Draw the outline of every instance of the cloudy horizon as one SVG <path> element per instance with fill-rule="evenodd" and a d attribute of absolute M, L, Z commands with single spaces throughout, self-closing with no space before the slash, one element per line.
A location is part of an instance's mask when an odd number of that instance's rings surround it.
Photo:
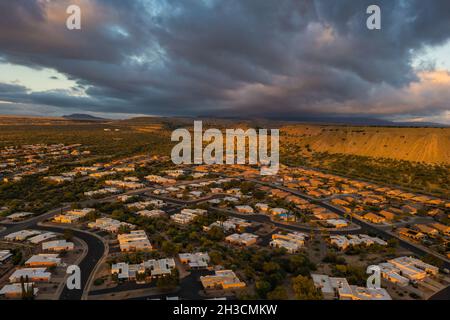
<path fill-rule="evenodd" d="M 112 118 L 148 115 L 159 116 L 229 116 L 289 119 L 308 117 L 338 117 L 375 118 L 396 121 L 434 122 L 450 125 L 450 2 L 446 0 L 421 1 L 381 0 L 285 0 L 281 1 L 235 0 L 139 0 L 131 1 L 107 0 L 0 0 L 0 114 L 59 116 L 72 113 L 83 113 Z M 82 11 L 82 30 L 66 29 L 66 8 L 71 4 L 78 4 Z M 366 8 L 373 3 L 381 7 L 382 30 L 368 30 L 366 26 Z"/>

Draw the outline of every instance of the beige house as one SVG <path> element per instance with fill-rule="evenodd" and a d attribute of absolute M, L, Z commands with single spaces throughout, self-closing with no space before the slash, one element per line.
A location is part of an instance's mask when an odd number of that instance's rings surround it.
<path fill-rule="evenodd" d="M 232 244 L 247 246 L 249 246 L 256 243 L 259 236 L 248 233 L 244 233 L 240 234 L 235 233 L 225 238 L 226 241 Z"/>
<path fill-rule="evenodd" d="M 439 231 L 429 226 L 422 224 L 418 224 L 414 226 L 414 228 L 421 232 L 430 236 L 435 236 L 439 234 Z"/>
<path fill-rule="evenodd" d="M 119 243 L 120 248 L 122 252 L 148 251 L 154 250 L 144 230 L 136 230 L 126 234 L 120 234 L 117 236 Z"/>
<path fill-rule="evenodd" d="M 434 223 L 430 225 L 432 227 L 439 231 L 441 233 L 446 235 L 450 235 L 450 226 L 447 226 L 440 223 Z"/>
<path fill-rule="evenodd" d="M 37 254 L 39 255 L 34 255 L 28 259 L 25 263 L 25 266 L 30 267 L 53 267 L 57 266 L 61 263 L 61 259 L 59 257 L 58 259 L 58 254 Z"/>
<path fill-rule="evenodd" d="M 199 277 L 202 284 L 205 289 L 238 289 L 243 288 L 246 286 L 245 282 L 240 281 L 236 274 L 231 270 L 222 270 L 216 271 L 214 275 L 203 276 Z"/>
<path fill-rule="evenodd" d="M 385 218 L 373 213 L 368 213 L 364 215 L 363 218 L 364 219 L 372 223 L 378 224 L 386 222 L 386 220 Z"/>
<path fill-rule="evenodd" d="M 381 210 L 381 211 L 377 213 L 378 215 L 383 216 L 386 220 L 390 221 L 394 219 L 395 218 L 395 214 L 389 211 L 385 210 Z"/>
<path fill-rule="evenodd" d="M 399 235 L 400 235 L 407 238 L 418 241 L 424 238 L 426 236 L 422 232 L 414 230 L 407 228 L 399 228 L 398 231 Z"/>

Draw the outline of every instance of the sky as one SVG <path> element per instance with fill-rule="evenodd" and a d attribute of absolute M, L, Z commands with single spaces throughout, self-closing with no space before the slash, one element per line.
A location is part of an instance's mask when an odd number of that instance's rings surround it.
<path fill-rule="evenodd" d="M 264 0 L 16 0 L 0 0 L 0 114 L 46 115 L 57 116 L 73 113 L 82 113 L 117 118 L 146 115 L 159 116 L 206 116 L 290 119 L 313 117 L 338 117 L 377 118 L 398 121 L 416 121 L 450 123 L 450 1 L 446 0 Z M 376 3 L 381 9 L 381 30 L 370 30 L 366 27 L 367 7 Z M 67 6 L 75 4 L 81 8 L 81 30 L 67 30 Z"/>

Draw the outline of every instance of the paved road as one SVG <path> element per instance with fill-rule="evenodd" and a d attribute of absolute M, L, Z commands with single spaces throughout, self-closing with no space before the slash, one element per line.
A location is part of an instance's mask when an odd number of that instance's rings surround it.
<path fill-rule="evenodd" d="M 450 286 L 447 286 L 447 287 L 440 291 L 436 293 L 427 300 L 450 300 Z"/>
<path fill-rule="evenodd" d="M 72 207 L 69 205 L 65 205 L 65 206 L 51 210 L 43 214 L 21 222 L 12 223 L 5 221 L 0 222 L 7 229 L 0 231 L 0 238 L 8 234 L 18 231 L 34 227 L 39 223 L 52 217 L 62 212 L 70 209 Z M 135 195 L 142 194 L 149 191 L 154 188 L 144 188 L 142 189 L 133 190 L 123 193 L 114 195 L 110 195 L 106 197 L 98 199 L 89 199 L 78 203 L 83 207 L 88 207 L 101 202 L 105 202 L 110 201 L 116 199 L 120 195 Z"/>
<path fill-rule="evenodd" d="M 393 233 L 387 230 L 380 228 L 362 220 L 358 219 L 354 219 L 353 222 L 354 222 L 361 226 L 362 230 L 373 233 L 385 239 L 389 239 L 394 238 L 398 240 L 401 246 L 420 256 L 423 256 L 429 254 L 440 260 L 443 264 L 443 268 L 450 269 L 450 261 L 444 257 L 424 247 L 417 245 L 405 240 Z M 256 183 L 285 191 L 310 201 L 313 201 L 323 207 L 328 209 L 333 212 L 338 214 L 343 217 L 345 217 L 346 213 L 338 208 L 334 206 L 315 198 L 306 195 L 296 190 L 277 185 L 270 183 L 263 182 L 258 180 L 248 179 L 248 180 Z"/>
<path fill-rule="evenodd" d="M 186 277 L 180 280 L 179 288 L 168 294 L 162 294 L 146 295 L 138 298 L 134 298 L 130 300 L 141 300 L 158 299 L 162 299 L 168 297 L 178 297 L 184 300 L 202 300 L 206 298 L 199 294 L 204 290 L 199 279 L 201 276 L 210 275 L 215 272 L 204 270 L 194 270 Z"/>
<path fill-rule="evenodd" d="M 264 223 L 270 224 L 281 229 L 309 233 L 316 230 L 309 227 L 296 225 L 292 224 L 286 224 L 274 221 L 270 219 L 267 215 L 255 214 L 251 214 L 245 215 L 239 214 L 234 211 L 216 207 L 212 207 L 213 210 L 224 213 L 231 216 L 255 222 Z M 358 234 L 362 232 L 359 228 L 357 229 L 348 230 L 336 229 L 327 229 L 326 231 L 330 234 Z"/>
<path fill-rule="evenodd" d="M 65 286 L 60 296 L 59 300 L 80 300 L 82 296 L 83 292 L 86 288 L 87 282 L 89 278 L 95 267 L 102 257 L 105 251 L 105 246 L 101 240 L 96 236 L 89 233 L 71 229 L 74 236 L 82 240 L 87 244 L 88 248 L 87 254 L 79 264 L 81 272 L 81 290 L 70 290 Z M 46 226 L 36 226 L 32 229 L 55 232 L 64 232 L 65 229 L 60 227 Z"/>
<path fill-rule="evenodd" d="M 22 222 L 14 223 L 6 223 L 2 225 L 7 228 L 5 228 L 5 230 L 0 231 L 0 237 L 3 237 L 8 234 L 22 230 L 27 229 L 34 229 L 37 225 L 39 223 L 44 221 L 61 212 L 61 210 L 66 210 L 70 209 L 70 206 L 67 206 L 63 207 L 51 210 L 46 213 L 30 219 L 26 220 Z"/>
<path fill-rule="evenodd" d="M 148 289 L 152 289 L 150 288 L 156 289 L 156 284 L 154 283 L 138 284 L 135 282 L 129 281 L 125 281 L 127 282 L 120 283 L 116 286 L 114 287 L 101 289 L 93 290 L 89 292 L 89 297 L 99 295 L 105 295 L 107 294 L 120 292 L 127 291 L 139 290 Z"/>
<path fill-rule="evenodd" d="M 161 299 L 168 297 L 178 297 L 184 300 L 201 300 L 206 299 L 200 293 L 204 290 L 199 279 L 201 276 L 213 274 L 215 272 L 204 270 L 194 270 L 187 276 L 181 279 L 178 287 L 173 289 L 161 289 L 156 287 L 155 284 L 144 284 L 140 285 L 132 282 L 128 282 L 118 285 L 117 287 L 91 291 L 89 297 L 94 300 L 105 299 L 121 299 L 127 296 L 129 296 L 128 300 L 138 300 Z"/>
<path fill-rule="evenodd" d="M 82 240 L 87 244 L 88 248 L 87 254 L 80 263 L 79 266 L 81 270 L 81 278 L 82 290 L 69 290 L 65 287 L 59 299 L 72 300 L 80 300 L 88 279 L 91 273 L 94 269 L 97 263 L 103 255 L 105 250 L 105 246 L 101 240 L 95 236 L 88 233 L 75 230 L 72 229 L 74 236 Z M 40 222 L 51 216 L 53 212 L 59 213 L 59 208 L 39 217 L 41 219 L 33 219 L 33 221 L 29 221 L 22 223 L 13 225 L 0 233 L 0 237 L 13 232 L 25 229 L 30 229 L 55 232 L 60 233 L 64 232 L 65 228 L 61 227 L 54 227 L 37 225 Z"/>
<path fill-rule="evenodd" d="M 61 294 L 60 299 L 65 300 L 79 300 L 82 298 L 84 290 L 88 289 L 87 287 L 88 281 L 105 252 L 105 245 L 96 235 L 72 229 L 74 236 L 82 240 L 87 244 L 88 250 L 86 255 L 79 264 L 81 271 L 81 290 L 69 290 L 66 285 Z M 70 209 L 69 205 L 63 207 L 51 210 L 49 212 L 22 222 L 14 223 L 4 223 L 5 229 L 0 231 L 0 237 L 1 237 L 14 232 L 26 229 L 32 229 L 62 233 L 68 226 L 43 226 L 39 224 L 59 213 Z M 98 199 L 91 199 L 81 202 L 80 201 L 80 206 L 87 207 L 97 203 L 104 202 L 116 199 L 117 195 L 111 195 L 104 198 Z M 142 188 L 144 189 L 132 190 L 122 194 L 133 195 L 142 194 L 153 190 L 153 188 Z M 194 201 L 195 203 L 200 201 Z"/>
<path fill-rule="evenodd" d="M 82 240 L 87 244 L 88 250 L 86 255 L 79 264 L 81 272 L 81 290 L 69 290 L 66 285 L 61 294 L 60 299 L 67 300 L 80 300 L 83 295 L 83 290 L 88 289 L 86 286 L 90 277 L 96 266 L 105 253 L 105 245 L 96 235 L 72 229 L 74 236 Z M 3 225 L 7 228 L 4 230 L 0 231 L 0 237 L 1 237 L 14 232 L 26 229 L 32 229 L 56 232 L 62 233 L 68 226 L 43 226 L 38 224 L 44 221 L 63 211 L 70 209 L 69 205 L 63 207 L 51 210 L 46 213 L 19 223 L 8 223 Z M 109 201 L 116 198 L 117 194 L 99 199 L 92 199 L 81 202 L 80 205 L 86 207 L 101 202 Z M 145 189 L 134 190 L 126 192 L 125 194 L 130 195 L 144 193 L 152 189 L 150 188 L 143 188 Z"/>
<path fill-rule="evenodd" d="M 194 205 L 214 199 L 221 198 L 222 198 L 230 195 L 224 194 L 215 194 L 205 197 L 193 200 L 186 200 L 171 198 L 159 195 L 157 195 L 150 193 L 146 193 L 147 196 L 153 198 L 157 199 L 170 203 L 183 206 L 187 206 Z"/>

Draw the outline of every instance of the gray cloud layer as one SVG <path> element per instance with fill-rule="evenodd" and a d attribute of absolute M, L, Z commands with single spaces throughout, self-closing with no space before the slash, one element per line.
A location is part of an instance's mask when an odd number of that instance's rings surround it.
<path fill-rule="evenodd" d="M 111 0 L 48 1 L 42 0 L 0 0 L 0 57 L 9 62 L 28 66 L 53 68 L 76 80 L 80 89 L 86 89 L 87 97 L 73 96 L 63 91 L 30 93 L 22 86 L 0 85 L 0 100 L 101 112 L 114 112 L 177 115 L 221 115 L 290 117 L 305 114 L 343 114 L 383 116 L 411 115 L 428 116 L 449 110 L 448 82 L 439 82 L 417 73 L 411 68 L 411 60 L 423 47 L 444 44 L 450 37 L 450 0 L 376 1 L 382 9 L 382 31 L 369 31 L 366 27 L 366 8 L 373 0 L 286 0 L 282 1 L 238 0 L 135 0 L 131 1 Z M 65 28 L 66 6 L 77 2 L 82 8 L 82 31 L 70 31 Z"/>

